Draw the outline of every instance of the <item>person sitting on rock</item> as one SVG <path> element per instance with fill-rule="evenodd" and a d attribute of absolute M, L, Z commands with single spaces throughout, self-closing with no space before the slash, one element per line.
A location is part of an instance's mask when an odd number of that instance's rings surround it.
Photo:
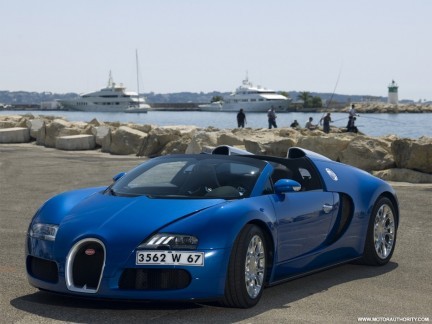
<path fill-rule="evenodd" d="M 311 130 L 315 130 L 317 127 L 317 125 L 315 125 L 312 123 L 313 119 L 312 117 L 309 117 L 309 121 L 307 123 L 306 121 L 305 128 Z"/>
<path fill-rule="evenodd" d="M 347 126 L 347 131 L 350 132 L 358 133 L 358 129 L 355 125 L 356 117 L 350 116 L 349 119 Z"/>

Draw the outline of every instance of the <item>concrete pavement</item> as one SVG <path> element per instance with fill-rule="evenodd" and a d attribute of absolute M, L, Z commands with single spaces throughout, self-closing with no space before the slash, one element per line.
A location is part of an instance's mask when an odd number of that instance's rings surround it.
<path fill-rule="evenodd" d="M 372 267 L 353 265 L 346 265 L 266 289 L 260 303 L 252 309 L 228 309 L 209 304 L 113 302 L 76 299 L 39 292 L 27 283 L 24 261 L 24 243 L 26 230 L 32 216 L 39 206 L 51 196 L 64 191 L 88 186 L 107 185 L 115 174 L 129 169 L 144 160 L 133 156 L 114 156 L 93 151 L 70 152 L 50 149 L 32 144 L 0 144 L 0 323 L 56 323 L 63 322 L 86 323 L 151 323 L 277 323 L 310 322 L 343 323 L 357 322 L 359 317 L 432 317 L 431 307 L 432 303 L 432 185 L 394 184 L 399 196 L 402 216 L 393 260 L 385 267 Z"/>

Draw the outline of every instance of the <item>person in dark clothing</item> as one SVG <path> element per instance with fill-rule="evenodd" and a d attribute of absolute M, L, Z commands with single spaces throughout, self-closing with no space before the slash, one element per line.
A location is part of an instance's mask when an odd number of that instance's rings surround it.
<path fill-rule="evenodd" d="M 330 131 L 330 122 L 332 122 L 331 117 L 331 113 L 327 113 L 326 116 L 325 116 L 321 119 L 320 123 L 320 125 L 322 121 L 323 126 L 323 130 L 325 133 L 329 133 Z"/>
<path fill-rule="evenodd" d="M 355 125 L 356 117 L 350 116 L 349 119 L 347 126 L 347 131 L 350 132 L 358 133 L 358 129 Z"/>
<path fill-rule="evenodd" d="M 292 122 L 290 126 L 290 127 L 295 128 L 299 127 L 299 124 L 297 120 L 294 120 L 293 124 Z"/>
<path fill-rule="evenodd" d="M 240 109 L 240 110 L 237 115 L 237 119 L 238 127 L 240 128 L 244 128 L 245 126 L 246 120 L 246 116 L 243 110 L 244 109 Z"/>
<path fill-rule="evenodd" d="M 268 119 L 268 128 L 271 129 L 272 127 L 277 128 L 276 119 L 277 117 L 275 112 L 275 108 L 273 107 L 270 108 L 267 113 Z"/>

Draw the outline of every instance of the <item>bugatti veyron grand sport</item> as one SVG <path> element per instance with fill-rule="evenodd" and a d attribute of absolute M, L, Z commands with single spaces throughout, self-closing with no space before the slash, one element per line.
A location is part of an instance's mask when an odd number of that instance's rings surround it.
<path fill-rule="evenodd" d="M 26 243 L 26 268 L 30 284 L 42 290 L 69 295 L 113 299 L 152 300 L 217 300 L 224 306 L 245 308 L 254 306 L 262 296 L 264 288 L 297 277 L 340 264 L 354 261 L 379 266 L 388 263 L 394 251 L 399 220 L 399 208 L 395 192 L 389 184 L 359 169 L 333 161 L 321 155 L 299 148 L 290 148 L 286 158 L 254 155 L 231 147 L 222 146 L 215 148 L 211 154 L 169 155 L 151 159 L 127 172 L 114 176 L 112 185 L 75 190 L 57 195 L 45 202 L 36 212 L 29 225 Z"/>

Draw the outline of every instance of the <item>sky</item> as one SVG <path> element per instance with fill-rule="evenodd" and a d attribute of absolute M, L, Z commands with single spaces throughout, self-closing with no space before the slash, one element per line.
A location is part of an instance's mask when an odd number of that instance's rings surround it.
<path fill-rule="evenodd" d="M 122 83 L 131 91 L 137 91 L 137 75 L 136 52 L 138 57 L 139 92 L 149 93 L 234 91 L 247 75 L 253 84 L 280 91 L 304 91 L 334 93 L 349 95 L 387 96 L 387 87 L 393 79 L 399 86 L 399 99 L 432 100 L 432 66 L 431 61 L 432 1 L 428 0 L 201 0 L 79 0 L 68 1 L 48 0 L 0 0 L 0 91 L 26 91 L 64 93 L 82 93 L 94 91 L 106 86 L 110 70 L 115 82 Z"/>

